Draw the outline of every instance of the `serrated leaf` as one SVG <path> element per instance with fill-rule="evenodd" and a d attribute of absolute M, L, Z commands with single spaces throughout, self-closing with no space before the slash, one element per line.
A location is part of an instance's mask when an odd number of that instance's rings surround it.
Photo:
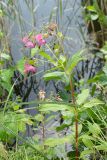
<path fill-rule="evenodd" d="M 69 57 L 68 62 L 66 66 L 66 71 L 69 73 L 73 72 L 73 70 L 80 61 L 84 59 L 82 56 L 82 55 L 84 51 L 82 51 L 84 50 L 80 51 L 75 54 L 70 58 Z"/>
<path fill-rule="evenodd" d="M 54 112 L 68 110 L 73 110 L 71 107 L 71 106 L 63 104 L 58 104 L 54 103 L 56 104 L 42 104 L 39 109 L 39 111 L 44 112 L 50 111 Z"/>
<path fill-rule="evenodd" d="M 98 150 L 99 150 L 107 152 L 107 142 L 103 142 L 99 145 L 94 147 L 97 149 Z"/>
<path fill-rule="evenodd" d="M 91 149 L 92 149 L 94 145 L 92 141 L 90 139 L 84 138 L 82 140 L 85 146 Z"/>
<path fill-rule="evenodd" d="M 60 145 L 66 143 L 71 143 L 72 142 L 73 144 L 74 138 L 73 136 L 64 136 L 66 137 L 62 137 L 58 138 L 60 137 L 56 138 L 57 137 L 53 138 L 49 138 L 45 140 L 44 145 L 52 147 L 54 147 L 58 145 Z"/>
<path fill-rule="evenodd" d="M 40 51 L 39 53 L 42 57 L 46 59 L 55 65 L 56 65 L 56 63 L 52 57 L 50 55 L 43 51 Z"/>
<path fill-rule="evenodd" d="M 52 80 L 61 80 L 61 79 L 64 75 L 65 73 L 64 72 L 56 71 L 55 72 L 47 73 L 42 77 L 47 81 Z"/>
<path fill-rule="evenodd" d="M 98 136 L 101 132 L 101 130 L 98 124 L 96 123 L 91 124 L 89 121 L 88 124 L 89 132 L 96 136 Z"/>
<path fill-rule="evenodd" d="M 78 93 L 77 100 L 76 101 L 78 105 L 80 105 L 84 103 L 87 99 L 89 96 L 89 89 L 84 89 L 79 95 Z"/>
<path fill-rule="evenodd" d="M 83 105 L 83 107 L 81 107 L 80 111 L 82 111 L 86 109 L 94 107 L 99 105 L 103 105 L 105 103 L 99 100 L 100 99 L 93 98 L 93 99 Z"/>
<path fill-rule="evenodd" d="M 85 160 L 90 160 L 88 159 L 90 158 L 86 159 L 86 156 L 94 153 L 96 151 L 93 150 L 87 149 L 83 151 L 82 150 L 80 157 L 81 158 L 83 158 Z"/>

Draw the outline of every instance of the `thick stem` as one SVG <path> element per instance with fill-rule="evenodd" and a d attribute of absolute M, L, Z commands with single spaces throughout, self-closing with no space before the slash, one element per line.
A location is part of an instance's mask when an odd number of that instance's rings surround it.
<path fill-rule="evenodd" d="M 70 86 L 71 90 L 72 102 L 75 106 L 75 133 L 76 145 L 75 143 L 76 151 L 76 160 L 80 159 L 79 158 L 78 144 L 78 112 L 75 104 L 75 100 L 74 89 L 71 78 L 70 81 Z"/>

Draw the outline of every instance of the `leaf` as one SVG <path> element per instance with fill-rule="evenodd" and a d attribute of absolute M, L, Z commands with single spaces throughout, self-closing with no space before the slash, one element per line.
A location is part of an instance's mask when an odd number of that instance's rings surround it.
<path fill-rule="evenodd" d="M 88 124 L 89 132 L 96 136 L 98 136 L 101 132 L 101 130 L 98 124 L 96 123 L 91 124 L 89 121 Z"/>
<path fill-rule="evenodd" d="M 46 81 L 53 80 L 61 80 L 61 79 L 64 75 L 65 73 L 64 72 L 57 71 L 50 73 L 46 73 L 43 77 Z"/>
<path fill-rule="evenodd" d="M 88 83 L 97 82 L 98 82 L 102 85 L 107 85 L 107 75 L 103 74 L 104 73 L 100 73 L 98 74 L 94 77 L 88 81 Z"/>
<path fill-rule="evenodd" d="M 34 57 L 38 52 L 39 54 L 39 49 L 36 45 L 36 47 L 31 49 L 31 57 Z"/>
<path fill-rule="evenodd" d="M 42 104 L 39 109 L 39 111 L 44 112 L 50 111 L 54 112 L 68 110 L 72 110 L 71 106 L 63 104 L 59 104 L 53 103 L 55 104 Z"/>
<path fill-rule="evenodd" d="M 0 74 L 1 82 L 1 86 L 9 92 L 12 86 L 11 79 L 13 77 L 14 69 L 12 68 L 8 69 L 3 69 Z"/>
<path fill-rule="evenodd" d="M 84 103 L 87 99 L 89 96 L 89 89 L 85 89 L 81 92 L 83 93 L 78 94 L 77 99 L 76 101 L 78 105 L 80 105 Z"/>
<path fill-rule="evenodd" d="M 94 147 L 98 150 L 101 150 L 105 152 L 107 152 L 107 142 L 103 142 L 99 145 L 98 145 Z"/>
<path fill-rule="evenodd" d="M 8 54 L 2 53 L 1 52 L 1 56 L 0 54 L 1 58 L 8 60 L 10 60 L 10 56 Z"/>
<path fill-rule="evenodd" d="M 54 137 L 56 138 L 49 138 L 45 140 L 44 145 L 51 147 L 56 147 L 54 146 L 60 145 L 66 143 L 71 143 L 72 141 L 72 144 L 74 140 L 73 136 L 69 135 L 71 136 L 59 137 L 61 138 L 57 137 L 59 138 Z"/>
<path fill-rule="evenodd" d="M 81 158 L 83 158 L 84 160 L 87 160 L 85 159 L 84 158 L 86 158 L 87 155 L 94 154 L 95 151 L 93 150 L 87 149 L 83 151 L 82 150 L 80 157 Z M 89 160 L 89 158 L 87 159 L 88 160 Z"/>
<path fill-rule="evenodd" d="M 80 134 L 82 130 L 82 124 L 78 124 L 78 134 Z M 75 124 L 73 124 L 72 129 L 72 130 L 74 133 L 73 134 L 75 135 Z"/>
<path fill-rule="evenodd" d="M 13 107 L 14 111 L 15 111 L 19 110 L 20 106 L 18 105 L 14 105 Z"/>
<path fill-rule="evenodd" d="M 23 58 L 20 60 L 19 60 L 16 66 L 17 68 L 17 70 L 19 70 L 19 73 L 20 71 L 23 76 L 24 72 L 24 65 L 26 60 Z"/>
<path fill-rule="evenodd" d="M 37 114 L 34 118 L 38 121 L 40 122 L 43 121 L 44 117 L 42 114 Z"/>
<path fill-rule="evenodd" d="M 26 114 L 16 114 L 15 112 L 11 112 L 5 113 L 5 115 L 2 114 L 2 111 L 0 114 L 0 121 L 1 123 L 2 121 L 2 126 L 0 122 L 0 138 L 0 139 L 4 141 L 9 142 L 14 138 L 15 138 L 16 135 L 18 135 L 19 130 L 20 132 L 24 132 L 26 129 L 26 124 L 32 125 L 32 121 L 30 120 L 30 116 Z M 5 128 L 3 127 L 8 128 L 10 129 L 8 130 L 7 130 L 4 129 Z M 9 131 L 10 130 L 14 133 L 15 134 L 11 134 L 11 132 Z"/>
<path fill-rule="evenodd" d="M 56 71 L 55 72 L 47 73 L 43 76 L 44 80 L 48 81 L 51 80 L 60 80 L 65 83 L 66 86 L 70 85 L 69 84 L 69 77 L 64 73 L 66 72 Z"/>
<path fill-rule="evenodd" d="M 43 51 L 40 51 L 39 54 L 44 58 L 48 60 L 56 66 L 56 62 L 52 59 L 50 55 Z"/>
<path fill-rule="evenodd" d="M 102 52 L 104 52 L 102 53 L 106 55 L 107 53 L 107 42 L 106 40 L 104 46 L 99 50 Z"/>
<path fill-rule="evenodd" d="M 91 14 L 91 18 L 93 21 L 98 19 L 99 17 L 99 15 L 97 14 L 93 14 L 95 13 Z"/>
<path fill-rule="evenodd" d="M 56 131 L 59 132 L 64 130 L 64 129 L 69 127 L 69 125 L 65 124 L 63 124 L 61 125 L 57 127 L 56 126 Z"/>
<path fill-rule="evenodd" d="M 85 146 L 88 148 L 92 149 L 94 145 L 92 141 L 90 139 L 84 138 L 82 140 Z"/>
<path fill-rule="evenodd" d="M 99 105 L 103 105 L 105 103 L 101 101 L 98 99 L 94 98 L 92 99 L 88 102 L 83 105 L 83 107 L 81 107 L 80 111 L 82 111 L 86 109 L 94 107 Z"/>
<path fill-rule="evenodd" d="M 93 6 L 87 6 L 87 10 L 94 12 L 97 12 L 95 7 Z"/>
<path fill-rule="evenodd" d="M 73 70 L 80 61 L 84 59 L 82 56 L 83 52 L 83 51 L 84 50 L 80 51 L 75 54 L 70 58 L 69 57 L 68 62 L 66 66 L 66 70 L 68 74 L 72 72 L 73 72 Z"/>
<path fill-rule="evenodd" d="M 0 142 L 0 158 L 3 158 L 4 160 L 8 160 L 8 153 L 5 148 L 3 144 Z"/>

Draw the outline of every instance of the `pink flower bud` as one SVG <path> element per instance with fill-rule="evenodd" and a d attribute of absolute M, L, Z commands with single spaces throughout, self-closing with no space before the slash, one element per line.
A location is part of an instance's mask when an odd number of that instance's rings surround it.
<path fill-rule="evenodd" d="M 38 36 L 37 34 L 35 38 L 39 46 L 45 45 L 46 43 L 46 42 L 43 38 L 42 34 L 38 34 Z"/>

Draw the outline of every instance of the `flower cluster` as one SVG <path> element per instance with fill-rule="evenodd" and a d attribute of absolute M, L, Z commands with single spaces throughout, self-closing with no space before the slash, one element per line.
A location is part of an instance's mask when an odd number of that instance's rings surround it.
<path fill-rule="evenodd" d="M 23 37 L 22 41 L 25 47 L 30 48 L 35 48 L 36 45 L 40 47 L 46 44 L 46 40 L 44 40 L 42 34 L 38 34 L 38 35 L 30 37 L 28 36 Z"/>

